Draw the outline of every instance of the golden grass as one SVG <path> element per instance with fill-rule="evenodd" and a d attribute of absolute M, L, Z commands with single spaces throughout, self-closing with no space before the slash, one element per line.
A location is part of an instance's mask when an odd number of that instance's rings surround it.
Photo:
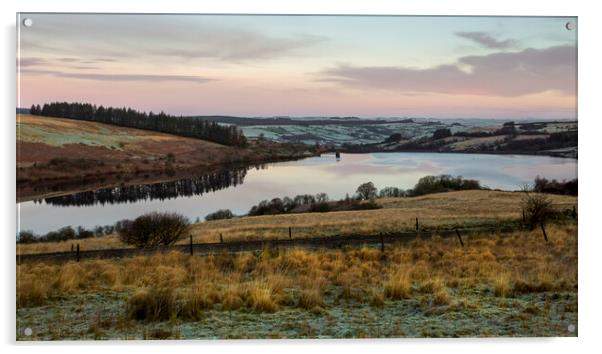
<path fill-rule="evenodd" d="M 70 252 L 72 245 L 75 248 L 77 244 L 80 244 L 80 250 L 98 250 L 122 248 L 127 248 L 131 247 L 121 242 L 116 234 L 101 237 L 97 237 L 79 240 L 72 240 L 56 242 L 44 242 L 28 244 L 17 244 L 17 254 L 31 254 L 40 253 L 63 252 Z"/>
<path fill-rule="evenodd" d="M 115 260 L 91 260 L 61 264 L 43 263 L 25 263 L 17 266 L 17 307 L 40 306 L 72 294 L 124 291 L 130 294 L 127 313 L 129 318 L 153 320 L 177 317 L 194 320 L 200 318 L 206 309 L 238 310 L 244 308 L 258 312 L 274 312 L 289 306 L 312 310 L 330 306 L 324 301 L 327 293 L 342 301 L 351 301 L 381 306 L 387 302 L 426 296 L 437 306 L 475 307 L 474 304 L 453 301 L 466 290 L 501 297 L 517 296 L 527 293 L 550 291 L 577 291 L 577 226 L 572 223 L 548 226 L 549 242 L 545 243 L 539 230 L 500 235 L 478 235 L 465 238 L 465 247 L 460 247 L 455 238 L 435 238 L 388 246 L 384 257 L 377 248 L 346 248 L 338 250 L 264 250 L 260 253 L 217 254 L 204 257 L 187 255 L 177 252 Z"/>
<path fill-rule="evenodd" d="M 173 289 L 169 288 L 158 288 L 154 287 L 149 289 L 142 289 L 137 291 L 128 299 L 127 306 L 127 318 L 139 320 L 149 320 L 153 321 L 166 320 L 173 318 L 177 315 L 177 311 L 176 300 Z"/>
<path fill-rule="evenodd" d="M 270 284 L 263 282 L 256 282 L 251 285 L 249 289 L 248 302 L 250 308 L 258 312 L 276 312 L 279 308 L 278 302 L 274 298 L 276 294 L 274 290 L 270 286 Z"/>
<path fill-rule="evenodd" d="M 385 295 L 390 298 L 394 300 L 406 299 L 410 297 L 412 290 L 412 284 L 409 272 L 404 269 L 399 269 L 392 274 L 390 278 L 385 284 Z"/>
<path fill-rule="evenodd" d="M 510 277 L 509 275 L 505 273 L 501 273 L 494 277 L 493 282 L 493 286 L 495 295 L 499 297 L 506 297 L 509 295 L 511 288 Z"/>
<path fill-rule="evenodd" d="M 415 218 L 419 217 L 419 226 L 433 228 L 446 225 L 467 226 L 480 222 L 492 222 L 509 220 L 522 218 L 520 204 L 523 194 L 516 192 L 507 192 L 474 190 L 443 193 L 411 198 L 385 198 L 376 200 L 384 209 L 374 210 L 295 214 L 249 217 L 198 223 L 193 225 L 191 231 L 194 243 L 219 242 L 221 233 L 225 242 L 232 241 L 270 239 L 288 239 L 288 226 L 292 227 L 292 233 L 295 238 L 338 235 L 361 234 L 373 235 L 382 232 L 406 231 L 415 229 Z M 103 237 L 72 241 L 29 244 L 17 245 L 17 254 L 25 254 L 69 251 L 72 244 L 79 243 L 82 250 L 121 248 L 129 247 L 119 241 L 117 234 Z M 567 196 L 549 195 L 556 208 L 570 208 L 577 203 L 576 197 Z M 188 243 L 186 238 L 181 244 Z"/>
<path fill-rule="evenodd" d="M 435 293 L 433 300 L 434 305 L 449 305 L 451 301 L 449 293 L 447 289 L 441 289 Z"/>
<path fill-rule="evenodd" d="M 301 290 L 299 297 L 298 303 L 298 307 L 303 308 L 308 310 L 312 310 L 318 307 L 324 307 L 324 301 L 322 291 L 316 287 L 312 288 L 306 289 Z"/>

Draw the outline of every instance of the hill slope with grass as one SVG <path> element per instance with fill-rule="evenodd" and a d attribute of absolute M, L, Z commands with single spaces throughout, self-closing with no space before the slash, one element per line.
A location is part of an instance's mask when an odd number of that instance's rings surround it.
<path fill-rule="evenodd" d="M 260 163 L 277 160 L 293 159 L 314 154 L 307 146 L 264 142 L 251 142 L 247 148 L 236 148 L 202 140 L 149 131 L 110 125 L 100 123 L 67 119 L 17 114 L 17 176 L 18 198 L 26 198 L 30 196 L 42 196 L 50 190 L 55 194 L 70 191 L 77 191 L 78 187 L 92 187 L 109 186 L 126 182 L 138 182 L 171 179 L 178 174 L 195 173 L 230 164 Z"/>

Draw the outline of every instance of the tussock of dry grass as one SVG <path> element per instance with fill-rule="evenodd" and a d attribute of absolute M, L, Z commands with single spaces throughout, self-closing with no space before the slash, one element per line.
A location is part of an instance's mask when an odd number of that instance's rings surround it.
<path fill-rule="evenodd" d="M 507 297 L 510 293 L 512 286 L 510 282 L 510 276 L 505 273 L 496 275 L 493 280 L 493 284 L 494 294 L 499 297 Z"/>
<path fill-rule="evenodd" d="M 176 300 L 173 289 L 167 288 L 156 288 L 154 287 L 149 289 L 142 289 L 137 291 L 128 299 L 127 308 L 127 318 L 138 320 L 145 320 L 154 321 L 167 320 L 173 318 L 177 315 L 177 311 Z"/>
<path fill-rule="evenodd" d="M 278 310 L 279 306 L 277 301 L 274 297 L 277 295 L 273 289 L 266 283 L 258 282 L 251 285 L 249 289 L 249 294 L 248 299 L 249 307 L 255 311 L 260 312 L 274 312 Z"/>
<path fill-rule="evenodd" d="M 127 317 L 132 319 L 161 320 L 175 317 L 194 320 L 201 318 L 206 309 L 243 310 L 258 312 L 274 312 L 290 306 L 311 310 L 330 307 L 325 300 L 327 294 L 334 294 L 336 301 L 356 302 L 380 306 L 389 301 L 397 301 L 417 297 L 427 297 L 434 306 L 454 306 L 460 308 L 474 308 L 475 304 L 455 300 L 467 291 L 502 297 L 545 291 L 575 291 L 577 284 L 577 245 L 576 224 L 548 226 L 549 242 L 545 243 L 539 230 L 494 236 L 487 235 L 466 237 L 463 249 L 454 238 L 419 240 L 404 244 L 388 246 L 384 258 L 378 248 L 346 248 L 339 250 L 264 250 L 260 253 L 218 254 L 204 257 L 173 253 L 116 260 L 89 260 L 62 264 L 28 263 L 17 266 L 17 307 L 38 306 L 72 294 L 92 292 L 126 291 L 129 295 Z"/>
<path fill-rule="evenodd" d="M 408 271 L 404 269 L 398 269 L 390 278 L 385 284 L 385 295 L 390 298 L 394 300 L 406 299 L 410 297 L 412 290 L 412 285 L 410 275 Z"/>
<path fill-rule="evenodd" d="M 309 289 L 304 289 L 300 292 L 298 303 L 298 307 L 306 309 L 311 310 L 315 308 L 324 306 L 324 301 L 323 297 L 322 292 L 319 288 L 311 288 Z"/>
<path fill-rule="evenodd" d="M 449 293 L 446 289 L 441 289 L 436 292 L 433 299 L 433 303 L 436 305 L 449 305 L 451 301 Z"/>

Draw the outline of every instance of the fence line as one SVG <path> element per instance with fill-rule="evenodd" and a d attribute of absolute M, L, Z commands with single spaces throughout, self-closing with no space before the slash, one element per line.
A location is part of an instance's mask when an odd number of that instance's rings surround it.
<path fill-rule="evenodd" d="M 131 248 L 96 250 L 81 250 L 78 243 L 75 258 L 73 252 L 74 251 L 16 255 L 17 264 L 30 261 L 64 261 L 86 259 L 106 259 L 139 256 L 176 251 L 197 255 L 206 255 L 214 253 L 231 253 L 261 250 L 265 248 L 285 248 L 300 247 L 312 249 L 327 248 L 340 248 L 346 246 L 369 245 L 380 245 L 384 252 L 384 245 L 399 242 L 404 242 L 419 239 L 429 239 L 434 236 L 447 237 L 457 237 L 463 248 L 464 242 L 459 232 L 462 231 L 464 237 L 476 233 L 490 233 L 494 235 L 500 233 L 508 233 L 525 229 L 506 226 L 507 227 L 480 227 L 445 230 L 408 232 L 382 233 L 374 235 L 342 235 L 301 238 L 276 239 L 244 241 L 230 241 L 226 242 L 220 236 L 220 242 L 212 243 L 203 243 L 193 244 L 191 237 L 189 244 L 182 244 L 152 248 Z"/>

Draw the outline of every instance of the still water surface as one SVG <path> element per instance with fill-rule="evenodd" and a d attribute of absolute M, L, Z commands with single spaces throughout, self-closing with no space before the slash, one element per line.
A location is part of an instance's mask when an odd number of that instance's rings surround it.
<path fill-rule="evenodd" d="M 272 163 L 263 168 L 241 169 L 222 172 L 191 179 L 165 183 L 141 185 L 92 191 L 56 198 L 19 203 L 20 221 L 20 230 L 31 230 L 37 233 L 44 233 L 69 225 L 90 228 L 96 225 L 107 225 L 126 218 L 133 218 L 150 211 L 164 211 L 180 213 L 194 220 L 218 209 L 230 209 L 236 214 L 243 214 L 261 200 L 300 194 L 314 194 L 325 191 L 332 199 L 344 198 L 346 194 L 353 195 L 357 186 L 363 182 L 372 181 L 379 189 L 390 185 L 409 190 L 422 176 L 446 174 L 479 180 L 485 186 L 507 190 L 518 190 L 526 183 L 530 183 L 537 175 L 552 179 L 571 179 L 577 177 L 577 160 L 542 156 L 425 153 L 373 153 L 369 154 L 343 154 L 338 162 L 332 154 L 290 162 Z"/>

